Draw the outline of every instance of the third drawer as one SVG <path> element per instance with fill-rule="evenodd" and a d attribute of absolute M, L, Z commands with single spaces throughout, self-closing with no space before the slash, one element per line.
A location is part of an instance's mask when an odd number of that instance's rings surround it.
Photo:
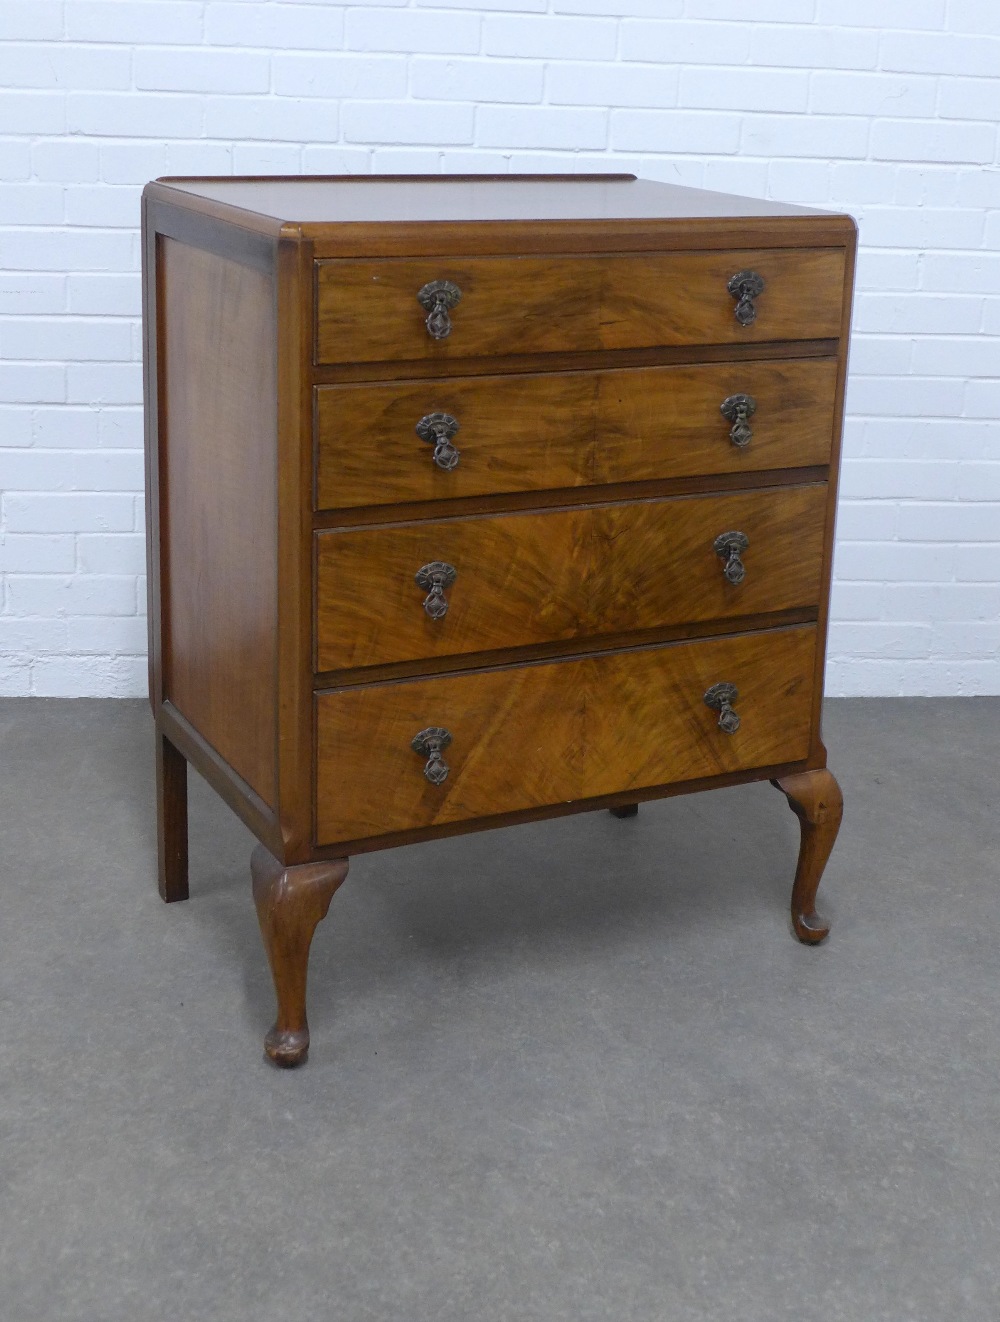
<path fill-rule="evenodd" d="M 827 498 L 825 483 L 721 494 L 609 503 L 591 506 L 326 531 L 317 534 L 317 670 L 322 672 L 617 634 L 814 606 L 820 601 Z"/>

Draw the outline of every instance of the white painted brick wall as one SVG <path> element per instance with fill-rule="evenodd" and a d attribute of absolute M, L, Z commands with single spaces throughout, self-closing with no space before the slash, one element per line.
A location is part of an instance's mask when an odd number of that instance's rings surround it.
<path fill-rule="evenodd" d="M 831 693 L 1000 693 L 1000 0 L 467 0 L 394 0 L 350 5 L 304 0 L 0 0 L 0 693 L 140 694 L 145 688 L 140 378 L 138 198 L 146 179 L 164 173 L 611 170 L 847 210 L 859 218 L 862 237 L 828 676 Z"/>

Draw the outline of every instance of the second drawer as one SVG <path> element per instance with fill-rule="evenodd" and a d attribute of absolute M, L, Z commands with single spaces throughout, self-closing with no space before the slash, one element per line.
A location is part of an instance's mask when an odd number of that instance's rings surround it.
<path fill-rule="evenodd" d="M 317 534 L 316 668 L 320 672 L 630 632 L 816 605 L 820 598 L 827 488 L 823 483 L 728 494 L 613 503 L 587 507 L 327 531 Z"/>
<path fill-rule="evenodd" d="M 316 508 L 329 509 L 531 491 L 830 464 L 838 363 L 833 357 L 709 363 L 572 372 L 461 377 L 373 384 L 321 386 L 316 389 Z"/>

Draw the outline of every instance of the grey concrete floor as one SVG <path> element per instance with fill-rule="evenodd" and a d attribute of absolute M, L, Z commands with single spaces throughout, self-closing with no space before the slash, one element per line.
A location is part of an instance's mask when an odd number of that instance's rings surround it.
<path fill-rule="evenodd" d="M 261 1058 L 273 1000 L 248 888 L 249 833 L 195 776 L 192 786 L 192 900 L 166 908 L 156 895 L 151 725 L 142 702 L 8 700 L 0 704 L 0 1318 L 11 1322 L 338 1318 L 338 1322 L 723 1322 L 995 1322 L 1000 1312 L 1000 804 L 1000 699 L 830 702 L 825 733 L 848 808 L 821 897 L 835 927 L 827 945 L 809 950 L 791 939 L 785 917 L 798 828 L 782 797 L 763 784 L 646 805 L 634 821 L 599 813 L 359 857 L 316 938 L 311 969 L 312 1060 L 300 1072 L 277 1072 Z"/>

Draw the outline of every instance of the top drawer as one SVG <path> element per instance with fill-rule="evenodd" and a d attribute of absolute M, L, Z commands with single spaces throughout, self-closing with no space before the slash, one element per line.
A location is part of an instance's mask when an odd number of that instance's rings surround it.
<path fill-rule="evenodd" d="M 837 338 L 841 327 L 845 253 L 842 248 L 824 248 L 576 256 L 330 260 L 317 262 L 316 362 L 323 364 L 393 361 L 448 361 L 465 357 L 555 352 L 575 352 L 685 345 L 757 343 L 762 341 Z M 457 301 L 437 317 L 433 335 L 426 324 L 434 311 L 432 294 L 417 295 L 440 280 L 460 291 Z M 762 292 L 743 299 L 728 286 L 740 272 L 761 278 Z"/>

